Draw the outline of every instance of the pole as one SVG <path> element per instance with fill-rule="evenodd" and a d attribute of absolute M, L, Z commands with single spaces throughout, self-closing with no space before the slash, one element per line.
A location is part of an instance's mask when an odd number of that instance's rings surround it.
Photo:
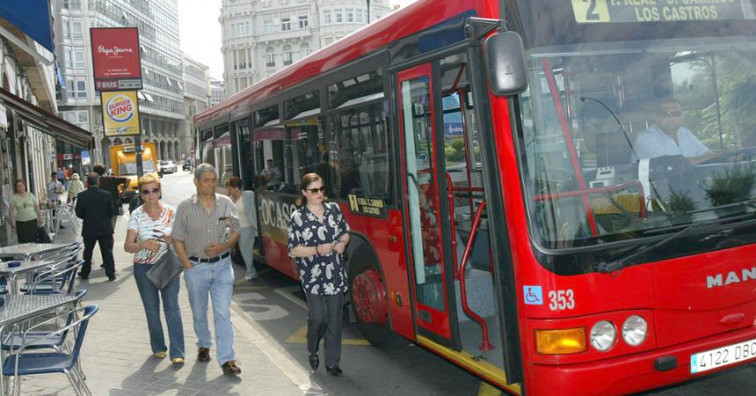
<path fill-rule="evenodd" d="M 367 4 L 367 24 L 370 24 L 371 20 L 370 19 L 371 16 L 370 11 L 370 6 L 371 0 L 366 0 Z"/>
<path fill-rule="evenodd" d="M 137 174 L 137 178 L 141 178 L 143 175 L 142 151 L 141 144 L 141 137 L 142 136 L 139 135 L 135 136 L 135 150 L 136 158 Z"/>

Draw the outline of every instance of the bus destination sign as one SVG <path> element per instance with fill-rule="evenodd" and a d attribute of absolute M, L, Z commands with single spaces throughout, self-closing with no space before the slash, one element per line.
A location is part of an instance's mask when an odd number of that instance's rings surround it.
<path fill-rule="evenodd" d="M 385 218 L 387 213 L 385 208 L 383 199 L 379 198 L 365 197 L 351 194 L 347 196 L 350 210 L 354 213 L 359 214 L 376 217 Z"/>
<path fill-rule="evenodd" d="M 611 23 L 634 22 L 670 22 L 693 21 L 733 20 L 756 19 L 752 5 L 750 0 L 572 0 L 573 12 L 577 23 Z"/>

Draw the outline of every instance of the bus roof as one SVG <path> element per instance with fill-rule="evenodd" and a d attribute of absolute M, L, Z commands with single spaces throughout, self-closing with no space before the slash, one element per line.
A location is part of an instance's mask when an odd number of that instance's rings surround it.
<path fill-rule="evenodd" d="M 195 125 L 200 125 L 227 115 L 235 110 L 334 69 L 348 62 L 384 47 L 392 42 L 428 28 L 442 21 L 485 4 L 496 5 L 499 1 L 488 1 L 460 0 L 456 1 L 440 0 L 418 0 L 417 2 L 395 12 L 389 14 L 375 23 L 366 26 L 334 43 L 319 50 L 300 61 L 295 63 L 222 101 L 218 104 L 197 114 L 194 119 Z M 489 16 L 492 10 L 488 10 Z"/>

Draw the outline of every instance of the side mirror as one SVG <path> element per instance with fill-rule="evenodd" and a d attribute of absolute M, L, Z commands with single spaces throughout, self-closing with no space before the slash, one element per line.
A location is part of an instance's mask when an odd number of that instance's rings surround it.
<path fill-rule="evenodd" d="M 485 40 L 484 47 L 486 57 L 488 77 L 493 93 L 498 96 L 505 96 L 519 94 L 526 90 L 528 85 L 524 46 L 520 35 L 514 32 L 508 31 L 504 32 L 498 32 L 489 37 Z"/>

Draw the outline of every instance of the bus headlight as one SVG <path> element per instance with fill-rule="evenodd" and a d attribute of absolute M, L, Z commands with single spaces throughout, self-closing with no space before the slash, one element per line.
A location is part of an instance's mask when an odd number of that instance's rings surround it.
<path fill-rule="evenodd" d="M 615 327 L 610 321 L 602 320 L 593 325 L 590 332 L 590 338 L 591 344 L 596 350 L 604 352 L 612 348 L 615 344 L 617 340 L 617 332 Z"/>
<path fill-rule="evenodd" d="M 647 335 L 648 325 L 645 319 L 637 315 L 632 315 L 624 321 L 622 328 L 622 335 L 623 339 L 628 345 L 637 346 L 644 342 Z"/>

